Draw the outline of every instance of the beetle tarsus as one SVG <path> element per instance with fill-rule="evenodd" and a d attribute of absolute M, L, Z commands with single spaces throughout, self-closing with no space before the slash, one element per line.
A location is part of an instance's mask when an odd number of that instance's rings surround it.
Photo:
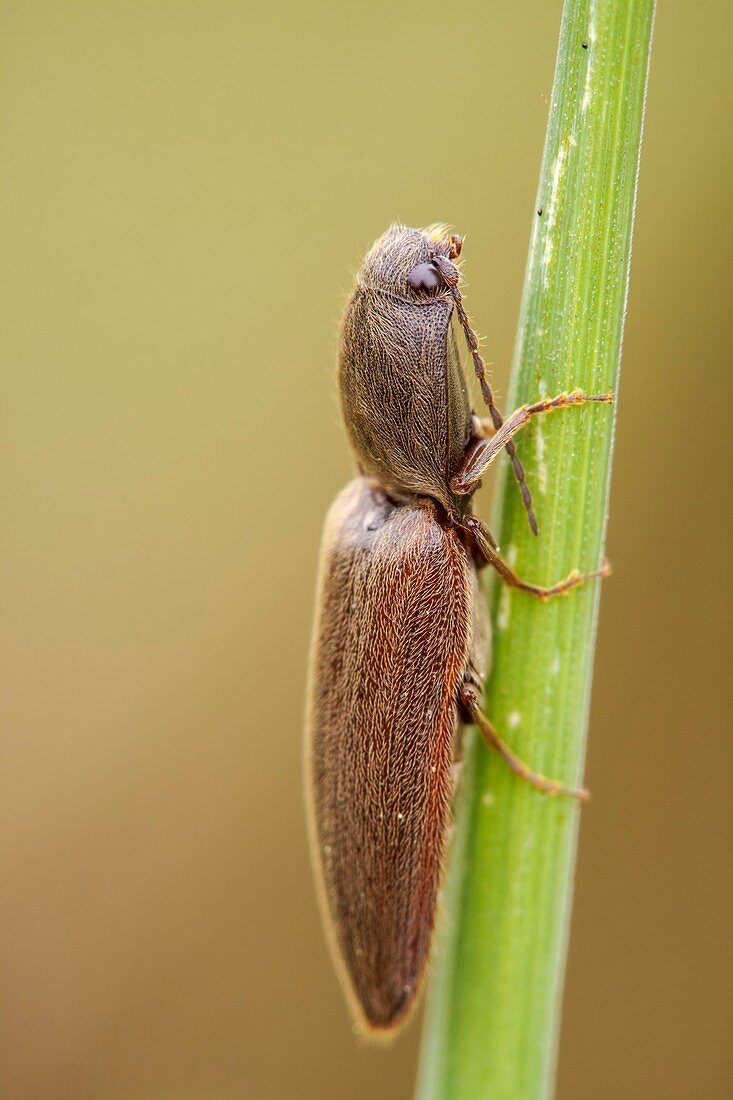
<path fill-rule="evenodd" d="M 568 595 L 571 590 L 582 585 L 586 582 L 593 579 L 601 579 L 609 576 L 611 572 L 610 563 L 605 559 L 602 568 L 588 573 L 582 573 L 575 569 L 563 580 L 552 586 L 544 587 L 521 581 L 510 581 L 506 582 L 536 597 L 545 602 L 552 597 Z"/>

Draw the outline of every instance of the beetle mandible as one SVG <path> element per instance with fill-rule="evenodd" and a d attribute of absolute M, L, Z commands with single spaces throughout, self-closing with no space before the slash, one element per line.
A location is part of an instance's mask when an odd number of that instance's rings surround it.
<path fill-rule="evenodd" d="M 543 600 L 607 573 L 607 566 L 585 576 L 577 572 L 549 588 L 521 580 L 501 557 L 492 535 L 471 512 L 471 500 L 485 471 L 503 448 L 509 453 L 532 530 L 538 530 L 523 469 L 512 438 L 533 416 L 587 402 L 609 402 L 612 395 L 561 394 L 518 409 L 504 420 L 497 408 L 460 294 L 457 261 L 463 240 L 440 225 L 421 230 L 394 225 L 372 246 L 363 263 L 343 318 L 339 351 L 339 381 L 343 416 L 360 475 L 339 494 L 328 515 L 323 540 L 308 693 L 306 786 L 313 861 L 332 952 L 355 1018 L 370 1032 L 390 1032 L 403 1022 L 416 1000 L 429 955 L 449 824 L 456 736 L 461 722 L 474 724 L 514 771 L 542 791 L 587 796 L 531 771 L 506 745 L 485 717 L 481 706 L 491 630 L 479 586 L 478 569 L 490 564 L 505 582 Z M 463 329 L 490 418 L 481 420 L 472 413 L 451 319 Z"/>

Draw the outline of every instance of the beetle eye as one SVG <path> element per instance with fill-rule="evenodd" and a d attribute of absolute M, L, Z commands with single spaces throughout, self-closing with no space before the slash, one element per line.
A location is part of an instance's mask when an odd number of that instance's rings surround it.
<path fill-rule="evenodd" d="M 432 294 L 436 293 L 444 284 L 441 274 L 433 263 L 429 262 L 423 262 L 414 267 L 410 272 L 408 276 L 408 282 L 411 288 L 415 291 L 420 291 Z"/>

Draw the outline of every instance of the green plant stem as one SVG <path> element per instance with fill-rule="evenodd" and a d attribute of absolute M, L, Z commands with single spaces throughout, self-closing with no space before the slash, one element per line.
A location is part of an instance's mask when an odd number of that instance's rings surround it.
<path fill-rule="evenodd" d="M 418 1100 L 538 1100 L 552 1095 L 579 809 L 569 798 L 545 796 L 515 778 L 501 761 L 469 736 L 441 929 L 430 992 L 418 1087 Z M 645 93 L 653 19 L 653 0 L 566 0 L 532 235 L 513 373 L 511 407 L 578 387 L 591 394 L 617 389 Z M 494 583 L 491 596 L 494 630 L 492 671 L 487 691 L 487 710 L 498 731 L 533 768 L 573 786 L 582 778 L 596 618 L 602 581 L 594 581 L 544 606 L 524 593 Z M 516 438 L 532 487 L 540 529 L 539 538 L 531 536 L 515 484 L 503 472 L 494 526 L 502 551 L 523 578 L 551 584 L 576 567 L 589 572 L 602 563 L 615 408 L 593 405 L 539 417 Z"/>

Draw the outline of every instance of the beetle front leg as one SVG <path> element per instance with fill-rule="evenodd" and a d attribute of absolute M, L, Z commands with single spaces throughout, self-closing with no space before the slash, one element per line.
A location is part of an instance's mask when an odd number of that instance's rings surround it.
<path fill-rule="evenodd" d="M 578 389 L 570 393 L 563 393 L 553 398 L 547 398 L 533 404 L 522 406 L 513 412 L 496 430 L 492 436 L 488 438 L 482 421 L 478 422 L 479 429 L 474 438 L 478 437 L 478 441 L 468 451 L 461 468 L 451 480 L 451 488 L 459 495 L 468 495 L 476 489 L 481 478 L 499 453 L 524 426 L 535 416 L 558 409 L 589 403 L 610 403 L 613 399 L 612 393 L 597 395 L 587 395 Z"/>
<path fill-rule="evenodd" d="M 475 516 L 468 516 L 462 522 L 463 529 L 470 533 L 473 544 L 486 564 L 490 565 L 508 585 L 527 592 L 544 602 L 554 596 L 567 594 L 571 590 L 592 579 L 608 577 L 611 572 L 610 563 L 605 559 L 601 569 L 584 574 L 575 569 L 564 579 L 550 586 L 545 587 L 522 580 L 498 552 L 494 539 Z"/>
<path fill-rule="evenodd" d="M 498 753 L 516 775 L 523 779 L 539 790 L 552 795 L 561 794 L 570 796 L 582 803 L 586 802 L 590 796 L 586 788 L 571 788 L 534 771 L 506 745 L 484 714 L 479 704 L 475 688 L 468 682 L 464 682 L 459 689 L 459 700 L 470 720 L 479 730 L 486 744 Z"/>

